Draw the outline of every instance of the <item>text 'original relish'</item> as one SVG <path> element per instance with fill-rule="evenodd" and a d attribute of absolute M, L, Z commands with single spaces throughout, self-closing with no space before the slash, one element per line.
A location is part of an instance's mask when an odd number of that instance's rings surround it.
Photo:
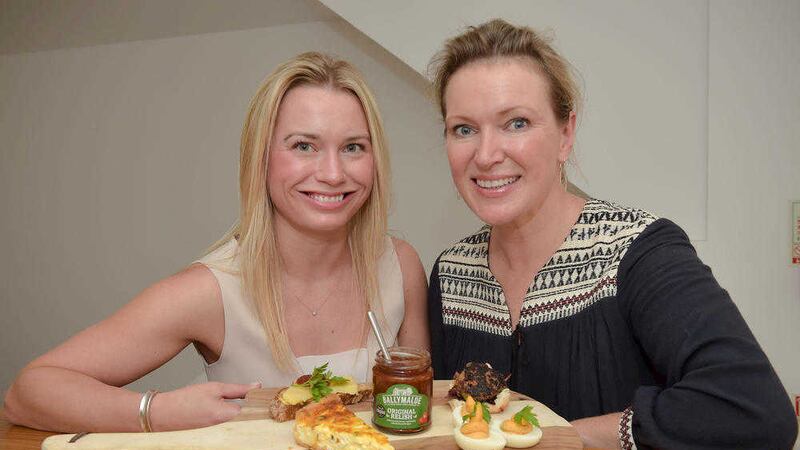
<path fill-rule="evenodd" d="M 407 347 L 390 347 L 389 352 L 393 361 L 389 362 L 379 350 L 373 370 L 373 386 L 374 390 L 373 411 L 373 423 L 384 431 L 399 433 L 415 433 L 426 429 L 431 424 L 431 403 L 433 374 L 430 355 L 426 350 Z"/>

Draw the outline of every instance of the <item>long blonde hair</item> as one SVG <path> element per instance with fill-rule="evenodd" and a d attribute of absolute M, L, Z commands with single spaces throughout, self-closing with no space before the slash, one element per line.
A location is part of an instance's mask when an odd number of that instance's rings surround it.
<path fill-rule="evenodd" d="M 282 269 L 274 228 L 274 209 L 267 188 L 267 170 L 269 149 L 280 103 L 289 90 L 300 85 L 313 85 L 345 90 L 358 98 L 365 114 L 369 130 L 373 152 L 374 178 L 370 196 L 348 224 L 348 242 L 352 260 L 355 287 L 367 306 L 383 319 L 377 275 L 377 262 L 385 249 L 390 192 L 390 178 L 389 159 L 382 123 L 375 99 L 360 73 L 349 63 L 318 52 L 308 52 L 296 56 L 280 65 L 264 80 L 253 98 L 242 130 L 240 150 L 240 211 L 238 221 L 226 235 L 212 247 L 209 253 L 233 239 L 238 239 L 238 259 L 244 294 L 249 298 L 265 332 L 265 337 L 277 366 L 286 373 L 297 370 L 297 364 L 289 344 L 287 325 L 284 319 Z"/>

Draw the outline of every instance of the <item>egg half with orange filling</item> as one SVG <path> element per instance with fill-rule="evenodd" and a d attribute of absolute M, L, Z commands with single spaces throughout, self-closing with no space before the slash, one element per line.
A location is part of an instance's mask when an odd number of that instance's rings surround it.
<path fill-rule="evenodd" d="M 538 422 L 538 420 L 530 405 L 523 408 L 509 419 L 502 421 L 496 420 L 492 422 L 492 427 L 493 431 L 503 436 L 506 441 L 506 446 L 513 448 L 528 448 L 538 444 L 541 439 L 543 434 Z"/>
<path fill-rule="evenodd" d="M 453 412 L 454 422 L 456 425 L 453 432 L 456 443 L 463 450 L 502 450 L 506 445 L 506 439 L 492 425 L 492 419 L 487 407 L 480 402 L 476 402 L 469 396 L 467 401 L 454 405 Z M 462 415 L 462 412 L 467 413 Z"/>

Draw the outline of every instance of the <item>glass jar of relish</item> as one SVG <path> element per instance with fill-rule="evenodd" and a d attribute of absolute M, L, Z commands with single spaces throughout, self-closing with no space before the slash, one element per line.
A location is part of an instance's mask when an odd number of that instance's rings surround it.
<path fill-rule="evenodd" d="M 377 351 L 373 374 L 373 423 L 383 431 L 402 434 L 419 432 L 429 427 L 431 423 L 432 391 L 433 374 L 430 354 L 426 350 L 407 347 L 392 347 L 388 349 L 392 361 L 387 360 L 381 350 Z"/>

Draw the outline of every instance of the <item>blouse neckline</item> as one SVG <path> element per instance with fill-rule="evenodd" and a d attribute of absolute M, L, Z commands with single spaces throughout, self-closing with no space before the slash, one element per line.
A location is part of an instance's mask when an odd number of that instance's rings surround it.
<path fill-rule="evenodd" d="M 554 264 L 559 254 L 565 251 L 567 246 L 572 240 L 578 226 L 584 223 L 588 208 L 599 202 L 599 201 L 591 197 L 586 199 L 581 211 L 566 237 L 556 250 L 545 263 L 533 276 L 530 280 L 522 301 L 520 308 L 520 318 L 518 319 L 517 328 L 519 328 L 522 317 L 522 313 L 529 301 L 530 294 L 534 292 L 538 281 L 540 281 L 540 274 Z M 511 325 L 511 313 L 510 308 L 506 300 L 505 292 L 502 286 L 493 273 L 489 265 L 489 248 L 492 226 L 486 223 L 478 233 L 485 232 L 485 239 L 483 243 L 485 250 L 483 253 L 483 261 L 489 281 L 497 286 L 499 290 L 499 298 L 505 308 L 505 312 L 509 329 L 513 332 L 514 328 Z"/>

